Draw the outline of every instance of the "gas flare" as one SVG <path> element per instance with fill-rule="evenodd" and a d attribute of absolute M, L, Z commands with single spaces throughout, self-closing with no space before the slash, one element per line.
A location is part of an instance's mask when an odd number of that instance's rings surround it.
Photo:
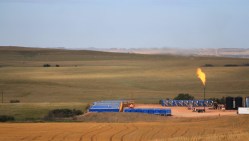
<path fill-rule="evenodd" d="M 205 87 L 206 81 L 206 74 L 200 69 L 202 68 L 198 68 L 197 71 L 197 75 L 200 79 L 201 80 L 204 87 Z"/>

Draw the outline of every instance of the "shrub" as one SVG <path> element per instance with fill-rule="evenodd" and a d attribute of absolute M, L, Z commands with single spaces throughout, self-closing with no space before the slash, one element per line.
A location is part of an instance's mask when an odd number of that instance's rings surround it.
<path fill-rule="evenodd" d="M 49 64 L 44 64 L 43 67 L 51 67 L 51 65 Z"/>
<path fill-rule="evenodd" d="M 242 66 L 249 66 L 249 63 L 247 63 Z"/>
<path fill-rule="evenodd" d="M 68 118 L 83 114 L 83 113 L 82 111 L 73 109 L 74 110 L 68 109 L 56 109 L 49 111 L 49 112 L 47 116 L 45 116 L 45 120 L 51 120 L 61 118 Z"/>
<path fill-rule="evenodd" d="M 12 116 L 2 115 L 0 115 L 0 122 L 13 121 L 16 119 Z"/>
<path fill-rule="evenodd" d="M 210 64 L 206 64 L 202 67 L 214 67 L 214 65 Z"/>
<path fill-rule="evenodd" d="M 80 110 L 77 110 L 73 109 L 73 116 L 82 115 L 84 113 Z"/>
<path fill-rule="evenodd" d="M 89 104 L 87 104 L 84 110 L 85 113 L 88 109 L 89 109 L 91 105 Z"/>
<path fill-rule="evenodd" d="M 20 100 L 10 100 L 10 103 L 20 103 Z"/>
<path fill-rule="evenodd" d="M 228 67 L 237 67 L 239 65 L 233 64 L 226 64 L 223 66 Z"/>
<path fill-rule="evenodd" d="M 60 65 L 56 64 L 56 67 L 60 67 Z"/>
<path fill-rule="evenodd" d="M 221 97 L 223 98 L 209 98 L 209 100 L 213 100 L 213 101 L 218 103 L 219 104 L 225 104 L 225 97 Z"/>
<path fill-rule="evenodd" d="M 174 100 L 193 100 L 194 98 L 194 96 L 192 96 L 187 93 L 183 94 L 185 93 L 179 93 L 181 94 L 177 94 L 179 95 L 175 97 Z"/>

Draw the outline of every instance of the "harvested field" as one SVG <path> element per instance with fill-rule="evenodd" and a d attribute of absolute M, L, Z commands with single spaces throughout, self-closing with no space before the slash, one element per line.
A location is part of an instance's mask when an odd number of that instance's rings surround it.
<path fill-rule="evenodd" d="M 53 141 L 121 141 L 148 141 L 179 140 L 216 140 L 220 141 L 229 140 L 239 140 L 243 141 L 248 139 L 249 135 L 249 129 L 248 124 L 244 124 L 249 122 L 249 116 L 225 116 L 223 117 L 214 117 L 192 118 L 170 118 L 166 121 L 160 122 L 146 122 L 124 123 L 8 123 L 0 124 L 0 141 L 15 141 L 19 140 L 32 141 L 42 141 L 46 140 Z"/>
<path fill-rule="evenodd" d="M 117 123 L 121 123 L 138 122 L 156 122 L 168 120 L 168 119 L 172 117 L 167 116 L 163 116 L 155 115 L 140 113 L 125 113 L 122 112 L 118 113 L 88 113 L 77 117 L 76 119 L 77 121 L 90 122 L 100 122 Z"/>

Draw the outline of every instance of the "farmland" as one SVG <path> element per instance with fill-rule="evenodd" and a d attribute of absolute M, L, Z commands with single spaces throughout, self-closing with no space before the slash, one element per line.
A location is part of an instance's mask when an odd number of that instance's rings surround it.
<path fill-rule="evenodd" d="M 248 116 L 238 116 L 234 111 L 232 116 L 224 115 L 227 113 L 213 113 L 214 116 L 192 117 L 193 113 L 189 110 L 183 119 L 181 116 L 181 110 L 172 111 L 179 116 L 173 117 L 163 117 L 151 115 L 117 113 L 119 114 L 93 114 L 87 117 L 78 117 L 79 119 L 74 122 L 68 123 L 51 122 L 43 123 L 27 123 L 28 122 L 44 122 L 43 119 L 49 110 L 63 108 L 84 110 L 87 105 L 94 101 L 112 99 L 131 99 L 138 103 L 144 104 L 148 103 L 153 104 L 158 103 L 160 99 L 173 98 L 180 93 L 189 93 L 197 98 L 202 98 L 202 86 L 196 75 L 196 68 L 210 63 L 214 67 L 202 67 L 203 71 L 207 74 L 207 82 L 206 95 L 209 99 L 211 97 L 234 96 L 248 96 L 249 92 L 249 68 L 242 65 L 249 63 L 248 59 L 227 58 L 206 56 L 202 57 L 198 56 L 149 55 L 99 52 L 93 51 L 79 51 L 56 49 L 23 48 L 15 47 L 0 47 L 0 89 L 3 93 L 3 103 L 0 104 L 0 114 L 14 116 L 17 122 L 26 122 L 26 123 L 0 123 L 0 141 L 33 140 L 55 140 L 70 140 L 75 141 L 92 140 L 99 140 L 103 141 L 108 140 L 120 140 L 124 141 L 133 140 L 140 140 L 144 141 L 149 140 L 215 140 L 244 140 L 249 137 Z M 228 64 L 234 64 L 239 66 L 233 67 L 223 67 Z M 9 103 L 11 100 L 19 100 L 21 103 Z M 48 64 L 52 67 L 44 67 L 44 64 Z M 206 115 L 213 114 L 207 112 Z"/>
<path fill-rule="evenodd" d="M 180 141 L 184 140 L 188 141 L 205 140 L 203 141 L 214 140 L 220 141 L 227 140 L 236 140 L 245 141 L 249 136 L 249 131 L 248 122 L 248 116 L 235 116 L 229 117 L 218 117 L 196 118 L 170 118 L 167 120 L 160 122 L 146 122 L 124 123 L 55 123 L 8 123 L 0 124 L 0 141 L 15 141 L 19 140 L 32 141 L 30 140 L 37 141 L 49 140 L 52 141 L 84 141 L 127 141 L 131 140 L 134 141 L 143 141 L 152 140 L 162 141 L 166 140 L 175 141 Z"/>

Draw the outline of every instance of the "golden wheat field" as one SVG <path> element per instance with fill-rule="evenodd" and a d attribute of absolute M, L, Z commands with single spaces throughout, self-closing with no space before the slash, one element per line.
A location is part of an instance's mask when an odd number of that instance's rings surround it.
<path fill-rule="evenodd" d="M 246 141 L 249 137 L 249 125 L 248 127 L 249 117 L 247 116 L 228 116 L 224 117 L 217 117 L 195 118 L 170 118 L 166 121 L 162 122 L 146 122 L 124 123 L 54 123 L 8 123 L 0 124 L 0 141 L 20 141 L 18 140 L 26 141 L 165 141 L 170 140 L 174 141 L 191 140 L 189 141 L 206 140 L 208 141 L 213 140 L 222 141 L 226 140 L 237 141 Z"/>

